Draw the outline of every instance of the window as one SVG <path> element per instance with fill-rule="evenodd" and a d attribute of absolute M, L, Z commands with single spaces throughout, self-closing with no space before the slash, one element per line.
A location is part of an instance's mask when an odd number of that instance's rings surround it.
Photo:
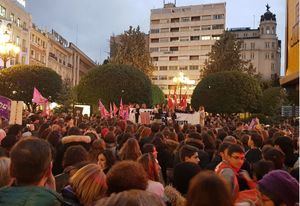
<path fill-rule="evenodd" d="M 270 34 L 270 27 L 268 25 L 266 28 L 266 34 Z"/>
<path fill-rule="evenodd" d="M 219 40 L 220 39 L 220 35 L 212 35 L 212 39 L 215 40 Z"/>
<path fill-rule="evenodd" d="M 160 20 L 158 19 L 156 20 L 151 20 L 151 24 L 159 24 L 160 22 Z"/>
<path fill-rule="evenodd" d="M 191 19 L 191 21 L 200 21 L 200 16 L 192 16 Z"/>
<path fill-rule="evenodd" d="M 167 80 L 167 76 L 165 75 L 161 75 L 160 77 L 159 75 L 159 80 Z"/>
<path fill-rule="evenodd" d="M 178 47 L 170 47 L 170 51 L 178 51 Z"/>
<path fill-rule="evenodd" d="M 6 8 L 0 5 L 0 16 L 5 17 L 6 17 Z"/>
<path fill-rule="evenodd" d="M 159 33 L 159 29 L 152 29 L 151 28 L 150 33 Z"/>
<path fill-rule="evenodd" d="M 178 56 L 170 56 L 169 59 L 169 61 L 177 61 L 178 60 Z"/>
<path fill-rule="evenodd" d="M 251 50 L 255 49 L 255 43 L 253 41 L 251 44 L 250 42 Z"/>
<path fill-rule="evenodd" d="M 23 22 L 23 29 L 26 29 L 26 22 Z"/>
<path fill-rule="evenodd" d="M 175 42 L 179 41 L 179 37 L 171 37 L 170 40 L 170 42 Z"/>
<path fill-rule="evenodd" d="M 270 48 L 270 43 L 269 42 L 265 42 L 265 48 Z"/>
<path fill-rule="evenodd" d="M 34 50 L 31 50 L 31 56 L 34 57 L 35 55 Z"/>
<path fill-rule="evenodd" d="M 265 55 L 265 59 L 269 59 L 270 58 L 269 53 L 266 53 Z"/>
<path fill-rule="evenodd" d="M 212 28 L 213 30 L 218 29 L 224 29 L 224 24 L 215 24 L 217 25 L 212 25 Z"/>
<path fill-rule="evenodd" d="M 199 66 L 197 65 L 190 65 L 189 68 L 191 70 L 198 70 L 199 68 Z"/>
<path fill-rule="evenodd" d="M 180 37 L 180 41 L 182 42 L 187 41 L 189 41 L 190 37 Z"/>
<path fill-rule="evenodd" d="M 274 50 L 275 46 L 275 42 L 272 42 L 272 47 Z"/>
<path fill-rule="evenodd" d="M 161 33 L 165 33 L 169 32 L 169 28 L 161 28 L 160 31 Z"/>
<path fill-rule="evenodd" d="M 213 19 L 224 19 L 224 14 L 216 14 L 218 15 L 213 15 Z"/>
<path fill-rule="evenodd" d="M 197 55 L 192 55 L 191 57 L 190 55 L 190 60 L 199 60 L 199 56 Z"/>
<path fill-rule="evenodd" d="M 18 18 L 17 21 L 17 26 L 20 27 L 20 18 Z"/>
<path fill-rule="evenodd" d="M 152 78 L 150 79 L 154 80 L 158 80 L 158 77 L 156 76 L 152 76 Z"/>
<path fill-rule="evenodd" d="M 169 70 L 177 70 L 179 68 L 176 66 L 169 66 Z"/>
<path fill-rule="evenodd" d="M 190 21 L 190 17 L 182 17 L 181 20 L 181 22 L 189 22 Z"/>
<path fill-rule="evenodd" d="M 193 31 L 200 31 L 200 26 L 192 26 L 191 29 Z"/>
<path fill-rule="evenodd" d="M 157 47 L 152 47 L 151 49 L 150 47 L 150 52 L 158 52 L 159 50 L 159 48 Z"/>
<path fill-rule="evenodd" d="M 188 70 L 188 66 L 179 66 L 179 70 Z"/>
<path fill-rule="evenodd" d="M 201 25 L 201 30 L 211 30 L 211 25 L 203 25 L 202 27 Z"/>
<path fill-rule="evenodd" d="M 189 27 L 181 27 L 180 30 L 182 32 L 184 32 L 189 31 Z"/>
<path fill-rule="evenodd" d="M 242 43 L 242 49 L 246 50 L 247 46 L 247 44 L 246 43 Z"/>
<path fill-rule="evenodd" d="M 179 32 L 179 27 L 174 27 L 176 28 L 171 28 L 170 31 L 173 32 Z"/>
<path fill-rule="evenodd" d="M 244 53 L 241 54 L 242 59 L 246 59 L 246 54 Z"/>
<path fill-rule="evenodd" d="M 159 42 L 159 38 L 153 38 L 152 40 L 151 38 L 151 43 L 158 43 Z"/>
<path fill-rule="evenodd" d="M 271 59 L 274 59 L 274 53 L 271 53 Z"/>
<path fill-rule="evenodd" d="M 211 20 L 211 15 L 204 15 L 203 17 L 202 15 L 202 20 Z"/>
<path fill-rule="evenodd" d="M 157 57 L 152 57 L 152 61 L 158 61 L 159 58 Z"/>
<path fill-rule="evenodd" d="M 13 13 L 11 13 L 10 15 L 10 19 L 13 23 L 15 21 L 15 17 Z"/>
<path fill-rule="evenodd" d="M 20 38 L 18 35 L 16 38 L 16 45 L 21 46 L 20 43 L 21 45 Z"/>
<path fill-rule="evenodd" d="M 212 38 L 208 35 L 203 35 L 202 37 L 201 35 L 201 40 L 210 40 Z"/>
<path fill-rule="evenodd" d="M 168 67 L 166 66 L 160 66 L 159 69 L 161 71 L 166 71 Z"/>
<path fill-rule="evenodd" d="M 244 33 L 243 35 L 244 37 L 248 37 L 248 33 Z"/>
<path fill-rule="evenodd" d="M 170 76 L 169 75 L 168 80 L 173 80 L 174 76 Z"/>
<path fill-rule="evenodd" d="M 199 36 L 191 36 L 191 41 L 198 41 L 200 39 Z"/>
<path fill-rule="evenodd" d="M 179 22 L 179 18 L 171 18 L 171 23 L 178 23 Z"/>
<path fill-rule="evenodd" d="M 275 68 L 275 64 L 273 63 L 271 63 L 271 70 L 274 74 Z"/>
<path fill-rule="evenodd" d="M 254 59 L 255 55 L 254 56 L 254 52 L 251 52 L 250 57 L 252 59 Z"/>

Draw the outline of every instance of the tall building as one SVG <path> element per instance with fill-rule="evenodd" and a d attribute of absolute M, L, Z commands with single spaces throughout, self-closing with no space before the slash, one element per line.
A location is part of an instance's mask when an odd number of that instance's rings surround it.
<path fill-rule="evenodd" d="M 29 64 L 29 51 L 30 43 L 29 32 L 31 25 L 31 18 L 30 14 L 26 12 L 24 7 L 26 2 L 23 0 L 0 0 L 0 38 L 4 38 L 3 37 L 5 33 L 9 35 L 9 42 L 12 42 L 20 48 L 20 52 L 16 56 L 11 58 L 7 63 L 7 67 L 17 64 Z M 2 68 L 4 64 L 2 58 L 0 61 L 0 65 Z"/>
<path fill-rule="evenodd" d="M 152 62 L 156 68 L 152 76 L 153 83 L 159 86 L 163 90 L 164 94 L 173 94 L 173 92 L 180 90 L 180 94 L 186 94 L 190 96 L 201 77 L 201 71 L 208 54 L 211 50 L 211 47 L 224 31 L 225 25 L 225 18 L 226 14 L 225 3 L 207 4 L 177 7 L 172 3 L 164 4 L 164 8 L 156 9 L 151 9 L 150 26 L 150 35 L 149 46 Z M 188 82 L 180 83 L 173 81 L 175 77 L 182 80 L 189 78 L 191 86 Z M 178 76 L 181 71 L 181 77 Z"/>
<path fill-rule="evenodd" d="M 299 97 L 299 18 L 300 20 L 299 11 L 299 0 L 287 0 L 286 3 L 286 57 L 285 74 L 281 79 L 280 81 L 281 85 L 288 89 L 296 89 L 298 94 L 298 99 Z"/>
<path fill-rule="evenodd" d="M 49 45 L 48 40 L 47 32 L 43 31 L 36 26 L 37 25 L 32 24 L 32 28 L 30 30 L 30 55 L 29 64 L 31 65 L 48 66 Z"/>
<path fill-rule="evenodd" d="M 229 30 L 234 34 L 236 38 L 242 41 L 242 47 L 241 58 L 245 60 L 250 60 L 250 61 L 255 69 L 255 72 L 261 74 L 263 79 L 270 80 L 268 79 L 279 78 L 280 74 L 280 70 L 281 50 L 281 42 L 278 38 L 276 32 L 276 15 L 269 11 L 270 7 L 266 4 L 267 10 L 263 15 L 261 15 L 259 27 L 256 29 L 250 29 L 249 27 L 243 28 L 233 28 Z"/>

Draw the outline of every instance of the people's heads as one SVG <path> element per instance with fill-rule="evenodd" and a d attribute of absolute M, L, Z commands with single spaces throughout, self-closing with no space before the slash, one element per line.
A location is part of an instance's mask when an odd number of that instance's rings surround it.
<path fill-rule="evenodd" d="M 187 195 L 187 205 L 192 206 L 205 206 L 209 205 L 228 206 L 232 206 L 233 204 L 231 195 L 224 181 L 217 175 L 213 172 L 209 171 L 203 171 L 205 172 L 201 172 L 194 177 L 193 178 L 190 183 L 189 188 Z"/>
<path fill-rule="evenodd" d="M 141 164 L 138 163 L 133 161 L 121 161 L 117 163 L 110 169 L 110 170 L 107 175 L 107 179 L 108 191 L 109 194 L 114 193 L 122 192 L 123 191 L 133 189 L 145 190 L 147 188 L 148 180 L 147 175 Z"/>
<path fill-rule="evenodd" d="M 294 150 L 294 145 L 292 139 L 289 138 L 289 137 L 281 136 L 283 137 L 278 137 L 278 138 L 274 140 L 274 145 L 276 148 L 280 148 L 280 150 L 284 152 L 287 155 L 293 154 Z"/>
<path fill-rule="evenodd" d="M 278 149 L 274 148 L 271 148 L 265 151 L 263 151 L 263 157 L 265 160 L 269 160 L 273 162 L 275 167 L 275 169 L 282 169 L 284 165 L 285 155 L 283 152 Z"/>
<path fill-rule="evenodd" d="M 74 165 L 80 162 L 87 161 L 88 161 L 88 153 L 84 147 L 80 145 L 76 145 L 68 147 L 64 154 L 63 161 L 63 168 Z"/>
<path fill-rule="evenodd" d="M 222 159 L 223 160 L 227 160 L 228 156 L 228 147 L 232 145 L 231 143 L 227 142 L 223 142 L 219 147 L 219 148 L 218 152 Z"/>
<path fill-rule="evenodd" d="M 273 170 L 274 170 L 274 163 L 272 161 L 264 160 L 259 160 L 258 162 L 254 163 L 253 168 L 253 178 L 257 181 L 258 181 L 263 178 L 264 175 Z"/>
<path fill-rule="evenodd" d="M 198 149 L 196 147 L 189 145 L 183 145 L 179 152 L 180 158 L 181 161 L 184 162 L 189 162 L 197 164 L 201 161 L 200 160 L 198 154 Z"/>
<path fill-rule="evenodd" d="M 299 184 L 296 179 L 291 176 L 288 172 L 281 170 L 273 170 L 264 176 L 258 183 L 258 188 L 259 190 L 262 194 L 264 198 L 262 198 L 264 202 L 270 201 L 273 202 L 273 205 L 279 205 L 294 206 L 299 200 Z"/>
<path fill-rule="evenodd" d="M 98 164 L 101 168 L 103 170 L 111 168 L 114 164 L 116 160 L 114 155 L 113 155 L 112 151 L 108 150 L 104 150 L 100 152 L 98 156 Z"/>
<path fill-rule="evenodd" d="M 232 144 L 236 144 L 237 142 L 236 138 L 233 136 L 229 135 L 224 138 L 223 142 L 228 142 Z"/>
<path fill-rule="evenodd" d="M 142 155 L 141 154 L 140 148 L 138 142 L 135 138 L 129 138 L 124 144 L 121 149 L 119 154 L 121 159 L 124 160 L 137 160 L 138 157 Z"/>
<path fill-rule="evenodd" d="M 229 163 L 234 169 L 239 170 L 243 164 L 245 159 L 245 155 L 244 150 L 240 145 L 236 144 L 233 144 L 228 147 L 228 150 L 227 155 L 228 153 L 227 159 Z"/>
<path fill-rule="evenodd" d="M 158 163 L 155 158 L 153 154 L 151 153 L 146 153 L 139 157 L 138 159 L 138 163 L 140 163 L 143 167 L 147 174 L 149 179 L 153 181 L 159 181 L 159 167 Z"/>
<path fill-rule="evenodd" d="M 259 148 L 261 147 L 263 143 L 263 139 L 262 138 L 259 134 L 255 133 L 253 135 L 252 133 L 248 140 L 248 146 L 251 148 L 255 147 Z"/>
<path fill-rule="evenodd" d="M 69 128 L 69 129 L 67 133 L 69 135 L 82 135 L 82 133 L 78 127 L 73 127 Z"/>
<path fill-rule="evenodd" d="M 39 184 L 43 185 L 51 174 L 52 166 L 51 160 L 52 155 L 50 146 L 48 142 L 44 140 L 32 137 L 21 140 L 17 143 L 12 149 L 10 153 L 11 161 L 10 172 L 12 177 L 15 178 L 18 185 L 39 185 Z"/>
<path fill-rule="evenodd" d="M 155 122 L 151 124 L 151 130 L 152 134 L 157 134 L 155 133 L 159 132 L 160 126 L 160 124 L 156 122 Z"/>
<path fill-rule="evenodd" d="M 141 130 L 140 138 L 142 139 L 146 137 L 149 137 L 151 134 L 151 128 L 147 127 L 144 127 L 142 131 Z"/>
<path fill-rule="evenodd" d="M 142 152 L 143 154 L 148 153 L 152 153 L 154 155 L 155 159 L 157 159 L 157 155 L 158 153 L 155 146 L 153 144 L 147 143 L 145 144 L 144 144 L 142 148 Z"/>
<path fill-rule="evenodd" d="M 70 184 L 81 204 L 85 205 L 89 205 L 99 199 L 105 196 L 107 190 L 106 177 L 99 165 L 95 164 L 88 164 L 77 171 L 70 179 Z"/>
<path fill-rule="evenodd" d="M 10 159 L 6 157 L 0 157 L 0 188 L 5 186 L 9 186 L 11 182 L 12 178 L 11 180 L 10 172 L 9 169 L 10 171 Z"/>
<path fill-rule="evenodd" d="M 158 196 L 153 193 L 141 190 L 127 190 L 129 191 L 124 191 L 116 194 L 112 194 L 110 197 L 101 199 L 101 200 L 97 202 L 96 206 L 113 206 L 111 205 L 118 206 L 145 206 L 149 205 L 154 206 L 165 206 L 165 205 L 162 199 Z"/>
<path fill-rule="evenodd" d="M 97 139 L 95 140 L 94 140 L 89 151 L 89 160 L 92 162 L 96 163 L 98 160 L 98 156 L 100 152 L 104 150 L 106 146 L 104 140 L 102 139 Z"/>

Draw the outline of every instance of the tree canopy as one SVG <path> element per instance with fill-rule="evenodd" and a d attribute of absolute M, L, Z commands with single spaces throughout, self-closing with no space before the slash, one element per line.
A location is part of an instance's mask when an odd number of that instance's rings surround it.
<path fill-rule="evenodd" d="M 201 80 L 196 87 L 192 95 L 192 101 L 191 99 L 192 106 L 197 110 L 201 104 L 206 107 L 206 111 L 214 113 L 227 113 L 250 112 L 254 112 L 258 110 L 260 104 L 260 100 L 262 93 L 260 86 L 256 79 L 248 75 L 241 72 L 233 71 L 227 71 L 210 74 Z"/>
<path fill-rule="evenodd" d="M 281 111 L 281 106 L 283 106 L 286 101 L 287 103 L 287 95 L 282 88 L 278 87 L 271 87 L 263 91 L 263 94 L 261 104 L 261 111 L 263 114 L 272 116 L 276 115 L 280 115 Z"/>
<path fill-rule="evenodd" d="M 253 65 L 247 61 L 241 59 L 241 44 L 242 42 L 237 40 L 233 34 L 228 31 L 224 31 L 219 40 L 217 40 L 213 46 L 211 52 L 207 54 L 209 58 L 205 62 L 203 72 L 203 77 L 204 77 L 212 73 L 220 72 L 225 71 L 237 71 L 246 72 L 253 75 L 254 71 Z"/>
<path fill-rule="evenodd" d="M 152 85 L 152 105 L 160 104 L 164 102 L 165 100 L 164 94 L 162 90 L 156 85 Z"/>
<path fill-rule="evenodd" d="M 106 65 L 102 65 L 92 70 L 81 79 L 76 89 L 78 101 L 82 103 L 86 103 L 94 105 L 97 103 L 100 98 L 104 105 L 108 106 L 110 102 L 114 102 L 118 105 L 121 97 L 124 104 L 133 103 L 146 103 L 147 105 L 151 105 L 152 101 L 151 80 L 144 73 L 137 69 L 128 65 L 124 65 L 108 64 Z"/>
<path fill-rule="evenodd" d="M 27 65 L 20 65 L 0 70 L 0 95 L 5 96 L 14 100 L 24 101 L 30 110 L 30 105 L 32 106 L 33 89 L 36 87 L 46 99 L 47 98 L 51 97 L 51 101 L 55 101 L 57 98 L 62 86 L 62 80 L 60 76 L 56 72 L 51 69 L 46 67 Z"/>
<path fill-rule="evenodd" d="M 134 28 L 130 25 L 129 29 L 122 34 L 112 38 L 111 41 L 111 57 L 110 62 L 116 64 L 124 64 L 133 66 L 142 71 L 148 75 L 152 73 L 154 67 L 151 63 L 150 55 L 146 40 L 146 34 L 140 31 L 140 27 Z"/>

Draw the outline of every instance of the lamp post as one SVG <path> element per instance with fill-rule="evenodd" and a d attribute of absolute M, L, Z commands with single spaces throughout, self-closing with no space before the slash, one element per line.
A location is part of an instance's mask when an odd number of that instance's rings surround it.
<path fill-rule="evenodd" d="M 173 81 L 176 85 L 176 88 L 178 84 L 179 86 L 179 97 L 181 103 L 182 89 L 182 85 L 190 85 L 195 84 L 195 81 L 194 80 L 190 80 L 188 77 L 184 76 L 184 73 L 182 72 L 180 72 L 178 77 L 174 77 L 173 80 Z"/>
<path fill-rule="evenodd" d="M 2 36 L 0 36 L 0 57 L 3 61 L 3 67 L 6 68 L 7 61 L 11 59 L 11 58 L 15 58 L 15 57 L 20 51 L 20 47 L 19 47 L 12 42 L 8 41 L 10 40 L 10 37 L 7 31 L 6 30 Z"/>

